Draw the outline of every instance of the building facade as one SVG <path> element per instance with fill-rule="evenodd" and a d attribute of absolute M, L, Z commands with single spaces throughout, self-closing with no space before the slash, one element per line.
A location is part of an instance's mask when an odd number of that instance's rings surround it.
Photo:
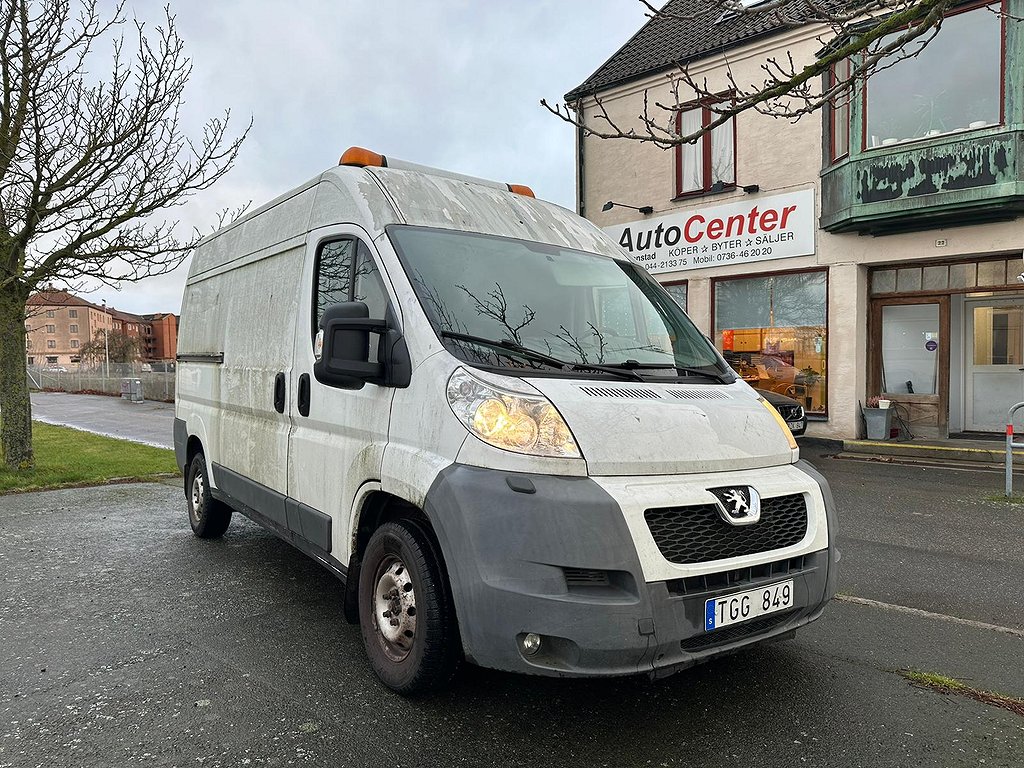
<path fill-rule="evenodd" d="M 31 295 L 27 303 L 26 325 L 26 352 L 28 365 L 70 367 L 78 366 L 81 361 L 81 349 L 94 339 L 97 334 L 114 331 L 114 318 L 104 307 L 89 302 L 65 291 L 55 290 L 45 290 Z"/>
<path fill-rule="evenodd" d="M 26 352 L 28 365 L 43 366 L 74 367 L 96 361 L 83 361 L 82 348 L 106 334 L 119 333 L 136 341 L 138 359 L 147 362 L 175 360 L 177 341 L 177 318 L 174 314 L 135 315 L 89 302 L 67 291 L 48 289 L 32 295 L 28 300 L 26 320 Z"/>
<path fill-rule="evenodd" d="M 920 54 L 878 72 L 832 106 L 792 122 L 746 111 L 694 144 L 668 150 L 632 141 L 601 139 L 578 132 L 578 208 L 666 285 L 739 373 L 754 386 L 788 394 L 804 402 L 811 422 L 808 435 L 851 438 L 863 434 L 859 407 L 874 395 L 893 400 L 915 434 L 924 436 L 1003 431 L 1007 407 L 1024 397 L 1024 276 L 1024 225 L 1018 217 L 1024 210 L 1024 27 L 1024 0 L 1004 4 L 965 4 L 944 21 L 941 32 Z M 759 82 L 765 58 L 792 55 L 796 62 L 810 62 L 821 52 L 823 29 L 812 26 L 771 29 L 754 17 L 722 18 L 721 10 L 693 0 L 671 0 L 665 10 L 693 20 L 653 19 L 583 84 L 565 96 L 587 123 L 603 129 L 603 112 L 623 127 L 634 127 L 645 102 L 671 101 L 666 74 L 679 61 L 728 97 L 728 70 L 738 82 Z M 685 132 L 712 119 L 706 103 L 685 104 L 676 117 Z"/>

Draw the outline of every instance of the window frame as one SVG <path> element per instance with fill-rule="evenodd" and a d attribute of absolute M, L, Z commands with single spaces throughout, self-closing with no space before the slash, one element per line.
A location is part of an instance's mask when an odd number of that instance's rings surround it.
<path fill-rule="evenodd" d="M 975 129 L 968 128 L 944 132 L 935 136 L 913 138 L 902 141 L 895 145 L 871 147 L 867 145 L 868 135 L 868 105 L 870 78 L 864 78 L 858 99 L 856 96 L 851 103 L 855 102 L 861 114 L 861 135 L 860 152 L 864 153 L 884 149 L 891 150 L 895 147 L 900 147 L 955 135 L 973 134 L 982 131 L 1006 126 L 1006 40 L 1007 0 L 981 0 L 949 10 L 943 17 L 943 21 L 951 17 L 989 7 L 999 6 L 1000 34 L 1000 67 L 998 75 L 999 81 L 999 123 Z M 900 28 L 907 29 L 909 25 Z"/>
<path fill-rule="evenodd" d="M 833 164 L 849 157 L 851 153 L 853 116 L 853 109 L 857 97 L 852 82 L 842 94 L 837 94 L 829 100 L 828 120 L 829 124 L 829 164 Z M 836 143 L 837 127 L 840 115 L 845 111 L 846 133 L 846 146 L 844 154 L 838 154 L 836 150 Z M 841 62 L 834 62 L 829 68 L 828 75 L 831 88 L 839 81 L 836 75 L 836 67 Z M 847 57 L 840 61 L 847 67 L 847 79 L 852 74 L 853 64 L 851 58 Z M 842 97 L 847 101 L 844 105 L 837 105 L 837 100 Z M 864 97 L 866 100 L 866 91 Z"/>
<path fill-rule="evenodd" d="M 361 248 L 365 250 L 366 255 L 374 264 L 386 303 L 385 311 L 392 304 L 387 282 L 379 260 L 371 247 L 358 235 L 340 234 L 335 236 L 327 237 L 317 244 L 311 283 L 311 313 L 310 317 L 311 327 L 311 337 L 314 343 L 319 329 L 318 309 L 319 275 L 322 252 L 330 244 L 348 241 L 354 243 L 346 301 L 355 301 L 355 289 L 358 276 L 357 271 Z"/>
<path fill-rule="evenodd" d="M 663 288 L 665 288 L 667 293 L 667 288 L 671 286 L 685 286 L 687 290 L 686 306 L 682 307 L 683 311 L 688 314 L 688 301 L 689 297 L 688 290 L 689 279 L 681 279 L 679 280 L 672 280 L 661 282 L 659 281 Z M 668 293 L 675 301 L 675 296 L 672 296 L 671 292 Z"/>
<path fill-rule="evenodd" d="M 677 200 L 720 193 L 710 191 L 715 182 L 708 182 L 711 176 L 712 146 L 712 131 L 699 138 L 701 149 L 703 188 L 687 191 L 683 191 L 683 145 L 676 145 L 674 153 L 675 179 L 675 196 L 672 200 Z M 675 128 L 678 136 L 681 129 L 683 113 L 700 107 L 702 111 L 701 127 L 705 127 L 713 121 L 710 105 L 731 100 L 732 95 L 727 93 L 711 98 L 699 99 L 680 105 L 675 114 Z M 724 185 L 720 192 L 734 191 L 737 187 L 737 140 L 736 115 L 730 118 L 732 134 L 733 179 Z"/>
<path fill-rule="evenodd" d="M 805 408 L 805 412 L 809 421 L 829 421 L 831 400 L 828 396 L 831 374 L 830 362 L 831 358 L 831 345 L 828 340 L 830 325 L 830 269 L 826 267 L 808 267 L 808 268 L 737 274 L 712 277 L 710 281 L 710 338 L 713 346 L 724 356 L 724 352 L 717 347 L 716 304 L 717 284 L 729 281 L 815 273 L 825 273 L 825 305 L 824 310 L 826 335 L 824 368 L 826 403 L 823 411 L 811 411 Z"/>

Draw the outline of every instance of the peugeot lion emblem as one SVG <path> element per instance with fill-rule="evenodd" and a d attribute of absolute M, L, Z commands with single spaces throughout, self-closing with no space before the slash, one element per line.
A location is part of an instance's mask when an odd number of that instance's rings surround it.
<path fill-rule="evenodd" d="M 760 520 L 760 496 L 754 488 L 749 486 L 728 487 L 707 489 L 716 497 L 716 504 L 720 517 L 728 524 L 738 526 L 753 524 Z"/>

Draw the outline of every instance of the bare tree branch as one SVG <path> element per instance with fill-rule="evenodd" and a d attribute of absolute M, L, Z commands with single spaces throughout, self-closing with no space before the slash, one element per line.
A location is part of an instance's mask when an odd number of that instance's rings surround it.
<path fill-rule="evenodd" d="M 184 239 L 176 233 L 176 221 L 163 219 L 163 211 L 184 204 L 192 195 L 213 185 L 233 166 L 249 128 L 233 132 L 228 111 L 208 121 L 197 137 L 188 136 L 182 125 L 181 109 L 192 68 L 169 8 L 164 9 L 164 21 L 151 29 L 124 17 L 125 0 L 119 0 L 111 15 L 100 14 L 97 0 L 0 0 L 0 80 L 4 86 L 0 101 L 0 408 L 3 414 L 0 436 L 8 466 L 31 466 L 31 433 L 25 376 L 24 321 L 27 297 L 46 282 L 73 285 L 87 279 L 114 284 L 165 273 L 177 267 L 202 236 L 197 230 Z M 93 74 L 103 70 L 97 50 L 109 40 L 113 44 L 104 79 Z M 243 209 L 223 211 L 218 220 L 238 215 Z"/>

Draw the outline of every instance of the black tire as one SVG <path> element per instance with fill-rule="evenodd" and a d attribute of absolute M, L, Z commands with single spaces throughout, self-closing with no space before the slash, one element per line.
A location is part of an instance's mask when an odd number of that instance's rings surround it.
<path fill-rule="evenodd" d="M 205 458 L 202 453 L 197 453 L 193 458 L 188 468 L 186 488 L 189 521 L 195 535 L 200 538 L 209 539 L 221 537 L 229 526 L 232 514 L 230 507 L 212 497 L 208 479 Z"/>
<path fill-rule="evenodd" d="M 414 695 L 442 689 L 452 681 L 461 660 L 461 651 L 454 612 L 444 571 L 427 534 L 412 522 L 388 522 L 376 530 L 369 541 L 361 562 L 358 603 L 361 632 L 372 668 L 385 685 L 403 695 Z"/>

